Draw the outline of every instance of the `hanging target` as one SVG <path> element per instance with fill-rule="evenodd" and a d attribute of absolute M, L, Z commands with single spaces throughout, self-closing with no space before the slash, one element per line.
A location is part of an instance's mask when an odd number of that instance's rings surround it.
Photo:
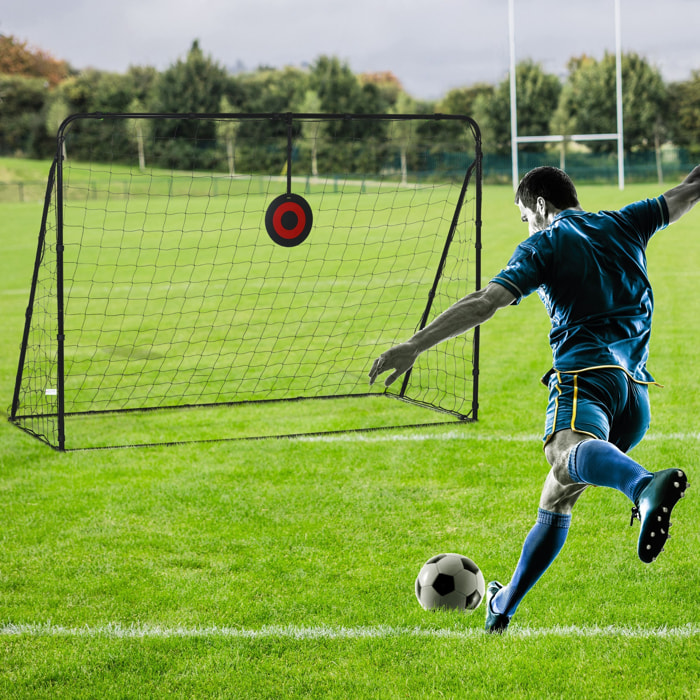
<path fill-rule="evenodd" d="M 307 201 L 301 196 L 290 193 L 279 196 L 273 200 L 266 211 L 265 222 L 266 230 L 271 239 L 278 244 L 285 247 L 293 247 L 302 243 L 308 236 L 311 230 L 313 222 L 313 217 L 311 209 Z"/>

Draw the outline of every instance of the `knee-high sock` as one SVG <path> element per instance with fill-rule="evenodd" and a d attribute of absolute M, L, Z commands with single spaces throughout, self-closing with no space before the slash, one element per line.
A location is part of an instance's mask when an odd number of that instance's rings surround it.
<path fill-rule="evenodd" d="M 537 521 L 526 537 L 521 555 L 510 583 L 498 592 L 491 602 L 491 606 L 494 612 L 512 616 L 522 600 L 554 560 L 565 543 L 572 516 L 538 509 Z"/>
<path fill-rule="evenodd" d="M 621 451 L 611 443 L 601 440 L 587 440 L 573 447 L 569 457 L 568 468 L 570 477 L 576 482 L 608 487 L 617 489 L 626 495 L 631 501 L 636 502 L 642 490 L 652 478 L 652 474 Z"/>

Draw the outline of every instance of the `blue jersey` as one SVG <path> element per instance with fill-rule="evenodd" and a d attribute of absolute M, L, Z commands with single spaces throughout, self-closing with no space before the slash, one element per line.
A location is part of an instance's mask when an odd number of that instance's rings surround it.
<path fill-rule="evenodd" d="M 569 209 L 557 215 L 550 226 L 534 234 L 518 246 L 508 264 L 492 281 L 505 287 L 517 297 L 515 303 L 537 290 L 546 307 L 551 320 L 550 344 L 552 348 L 554 369 L 563 372 L 574 372 L 597 367 L 621 367 L 637 382 L 654 382 L 646 367 L 653 309 L 653 295 L 647 273 L 645 249 L 652 235 L 669 224 L 668 208 L 663 197 L 631 203 L 621 210 L 592 213 Z"/>

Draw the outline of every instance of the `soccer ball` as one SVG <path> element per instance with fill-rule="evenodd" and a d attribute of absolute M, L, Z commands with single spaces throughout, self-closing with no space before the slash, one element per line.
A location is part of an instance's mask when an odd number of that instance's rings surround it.
<path fill-rule="evenodd" d="M 468 557 L 453 553 L 436 555 L 427 561 L 416 578 L 415 587 L 416 597 L 423 608 L 427 610 L 438 608 L 473 610 L 479 606 L 485 592 L 484 577 L 478 566 Z"/>

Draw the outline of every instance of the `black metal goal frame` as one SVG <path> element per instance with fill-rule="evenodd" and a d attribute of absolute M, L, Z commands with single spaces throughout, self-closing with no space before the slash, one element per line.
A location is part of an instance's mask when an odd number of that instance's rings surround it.
<path fill-rule="evenodd" d="M 56 140 L 56 154 L 48 178 L 36 256 L 9 421 L 59 451 L 73 451 L 77 449 L 104 449 L 99 447 L 81 448 L 66 448 L 65 417 L 98 413 L 142 412 L 212 406 L 233 406 L 250 401 L 226 401 L 209 404 L 204 403 L 90 411 L 66 412 L 65 405 L 64 324 L 65 308 L 64 289 L 63 152 L 67 127 L 76 120 L 108 120 L 119 119 L 148 120 L 271 120 L 285 124 L 287 132 L 286 167 L 286 194 L 292 194 L 294 122 L 298 120 L 351 120 L 402 121 L 417 120 L 462 122 L 471 130 L 474 140 L 474 159 L 466 169 L 457 203 L 445 241 L 440 261 L 418 327 L 424 328 L 429 320 L 435 296 L 458 224 L 468 188 L 473 185 L 475 189 L 474 236 L 474 287 L 477 291 L 481 287 L 482 171 L 481 129 L 473 119 L 465 115 L 435 114 L 369 114 L 295 113 L 291 112 L 247 114 L 231 113 L 110 113 L 96 112 L 70 115 L 59 127 Z M 56 370 L 55 411 L 46 415 L 56 420 L 57 440 L 55 444 L 48 437 L 22 424 L 23 420 L 37 417 L 21 412 L 22 382 L 38 277 L 43 258 L 51 200 L 54 190 L 56 225 L 55 258 L 56 268 Z M 398 393 L 384 392 L 387 396 L 446 414 L 461 422 L 475 422 L 478 418 L 479 363 L 480 330 L 477 326 L 473 331 L 472 390 L 471 407 L 468 413 L 442 408 L 407 396 L 412 370 L 405 374 Z M 210 442 L 293 437 L 304 435 L 330 434 L 440 425 L 434 422 L 408 425 L 378 427 L 254 437 L 234 437 L 217 440 L 198 440 L 144 443 L 140 446 L 189 442 Z M 271 403 L 319 398 L 324 399 L 377 396 L 368 392 L 343 395 L 258 400 Z"/>

